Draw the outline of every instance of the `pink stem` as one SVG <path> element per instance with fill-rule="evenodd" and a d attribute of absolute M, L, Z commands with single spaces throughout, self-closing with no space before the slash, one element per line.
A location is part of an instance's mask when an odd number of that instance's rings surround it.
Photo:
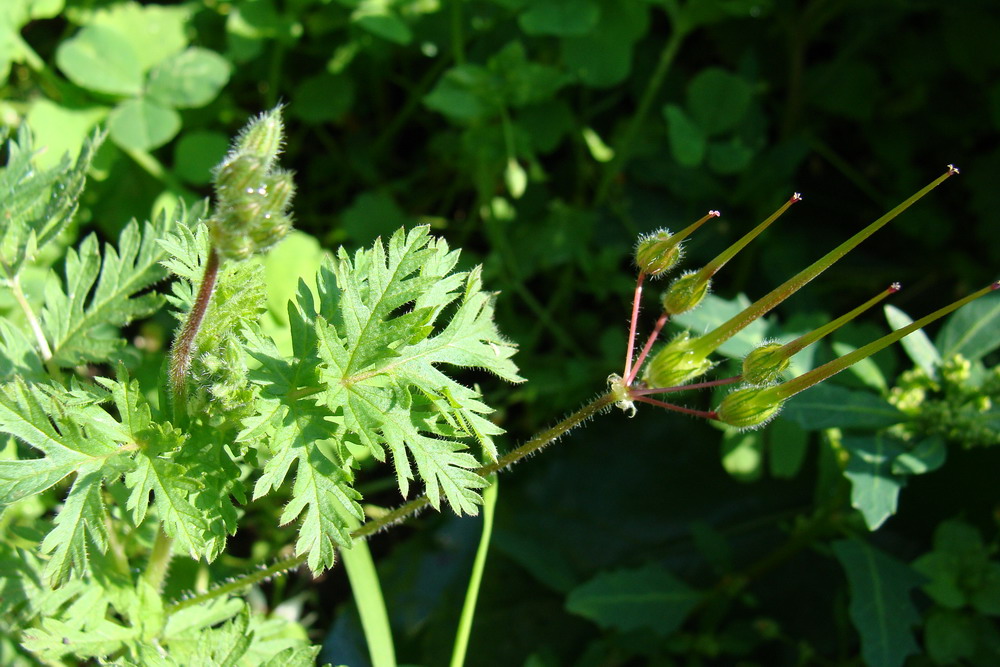
<path fill-rule="evenodd" d="M 632 371 L 632 365 L 638 317 L 640 306 L 640 301 L 645 274 L 641 270 L 638 275 L 633 301 L 630 324 L 628 344 L 626 360 L 623 376 L 629 378 Z"/>
<path fill-rule="evenodd" d="M 647 357 L 661 330 L 662 330 L 669 318 L 668 314 L 664 311 L 660 316 L 652 332 L 646 342 L 643 349 L 630 372 L 627 372 L 625 376 L 625 385 L 630 387 L 643 363 Z"/>
<path fill-rule="evenodd" d="M 637 397 L 646 395 L 667 393 L 690 390 L 695 390 L 731 384 L 738 382 L 743 378 L 740 374 L 736 376 L 698 383 L 662 388 L 630 389 L 629 393 L 631 397 Z"/>
<path fill-rule="evenodd" d="M 643 396 L 636 396 L 635 400 L 641 402 L 646 403 L 666 409 L 690 415 L 707 419 L 717 419 L 718 415 L 716 411 L 704 411 L 692 409 Z"/>

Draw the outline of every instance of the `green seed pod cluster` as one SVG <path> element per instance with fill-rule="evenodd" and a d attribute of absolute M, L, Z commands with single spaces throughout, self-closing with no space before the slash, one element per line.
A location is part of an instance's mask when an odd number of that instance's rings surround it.
<path fill-rule="evenodd" d="M 711 281 L 703 276 L 698 272 L 689 272 L 676 279 L 667 290 L 662 301 L 665 312 L 671 315 L 677 315 L 690 311 L 699 305 L 708 293 Z"/>
<path fill-rule="evenodd" d="M 704 355 L 695 350 L 692 345 L 695 339 L 691 339 L 685 331 L 677 336 L 653 356 L 645 368 L 643 375 L 643 380 L 648 387 L 670 387 L 679 385 L 710 370 L 714 364 Z"/>
<path fill-rule="evenodd" d="M 782 372 L 789 367 L 789 357 L 783 350 L 783 345 L 779 343 L 766 343 L 756 348 L 746 355 L 743 362 L 742 377 L 745 382 L 751 385 L 758 386 L 766 385 L 776 382 L 780 377 Z"/>
<path fill-rule="evenodd" d="M 670 231 L 662 229 L 640 239 L 635 249 L 635 262 L 642 272 L 651 277 L 659 277 L 670 271 L 680 259 L 682 254 L 681 245 Z"/>
<path fill-rule="evenodd" d="M 216 209 L 208 224 L 214 246 L 222 258 L 240 260 L 268 250 L 284 237 L 293 226 L 289 209 L 294 193 L 294 182 L 290 172 L 275 167 L 283 139 L 283 125 L 280 107 L 253 120 L 246 129 L 234 142 L 232 151 L 216 169 L 214 177 L 217 200 Z"/>
<path fill-rule="evenodd" d="M 725 397 L 717 409 L 717 416 L 718 420 L 728 425 L 743 429 L 754 429 L 764 425 L 778 414 L 783 404 L 782 400 L 774 398 L 768 388 L 750 387 L 736 390 Z"/>

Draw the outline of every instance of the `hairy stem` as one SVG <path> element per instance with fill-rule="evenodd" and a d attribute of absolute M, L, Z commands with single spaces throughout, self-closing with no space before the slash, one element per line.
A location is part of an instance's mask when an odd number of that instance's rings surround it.
<path fill-rule="evenodd" d="M 600 396 L 570 415 L 554 426 L 539 433 L 495 462 L 478 468 L 475 472 L 484 477 L 494 474 L 537 452 L 614 403 L 615 397 L 609 393 Z M 233 593 L 300 566 L 306 562 L 309 554 L 303 553 L 277 562 L 271 566 L 234 579 L 209 591 L 170 605 L 166 610 L 167 615 L 201 604 L 215 598 Z M 426 495 L 422 495 L 391 511 L 369 520 L 350 534 L 353 539 L 362 539 L 409 518 L 430 504 L 430 500 Z"/>
<path fill-rule="evenodd" d="M 184 422 L 186 415 L 186 388 L 187 374 L 190 368 L 193 345 L 210 303 L 217 279 L 220 262 L 219 256 L 213 246 L 209 253 L 199 291 L 182 329 L 171 350 L 169 366 L 169 380 L 175 421 Z"/>
<path fill-rule="evenodd" d="M 163 531 L 162 524 L 157 533 L 143 577 L 150 584 L 158 591 L 161 591 L 169 568 L 169 564 L 172 557 L 172 546 L 173 540 Z"/>
<path fill-rule="evenodd" d="M 640 354 L 636 360 L 631 372 L 625 376 L 625 380 L 626 386 L 630 386 L 635 379 L 658 337 L 663 328 L 669 319 L 669 314 L 663 311 L 659 317 Z"/>
<path fill-rule="evenodd" d="M 645 274 L 641 270 L 638 275 L 636 287 L 634 292 L 627 347 L 626 361 L 623 374 L 623 377 L 627 379 L 631 376 L 638 317 L 640 308 L 640 302 Z"/>

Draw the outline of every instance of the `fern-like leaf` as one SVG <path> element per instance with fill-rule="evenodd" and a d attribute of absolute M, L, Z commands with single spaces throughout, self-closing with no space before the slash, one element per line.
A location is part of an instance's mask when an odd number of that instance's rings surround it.
<path fill-rule="evenodd" d="M 419 476 L 434 507 L 439 507 L 442 496 L 459 513 L 476 513 L 485 480 L 474 471 L 481 462 L 467 450 L 470 438 L 482 445 L 488 458 L 496 457 L 492 437 L 502 431 L 486 418 L 491 409 L 479 400 L 479 392 L 454 380 L 441 369 L 446 366 L 484 369 L 512 382 L 521 382 L 511 358 L 515 350 L 498 332 L 493 321 L 492 295 L 482 292 L 479 270 L 452 273 L 459 257 L 422 228 L 395 233 L 385 248 L 379 241 L 374 248 L 326 262 L 317 280 L 320 301 L 301 283 L 296 303 L 288 307 L 294 357 L 285 360 L 271 340 L 255 335 L 249 341 L 250 352 L 261 364 L 250 377 L 261 388 L 262 410 L 244 422 L 243 441 L 261 437 L 271 456 L 253 494 L 258 498 L 281 484 L 294 463 L 297 467 L 296 481 L 283 520 L 290 520 L 306 510 L 297 550 L 310 552 L 310 567 L 331 563 L 333 543 L 350 545 L 348 525 L 341 513 L 355 507 L 347 441 L 365 445 L 381 461 L 391 452 L 402 494 L 407 496 L 410 481 Z M 329 446 L 317 448 L 316 440 L 323 439 Z"/>
<path fill-rule="evenodd" d="M 51 348 L 54 362 L 61 366 L 72 366 L 88 362 L 104 362 L 125 344 L 118 336 L 118 328 L 136 319 L 150 315 L 162 306 L 164 299 L 160 294 L 142 292 L 168 275 L 162 263 L 167 257 L 167 252 L 156 242 L 177 223 L 162 213 L 153 223 L 146 223 L 141 232 L 135 220 L 127 225 L 120 235 L 117 249 L 106 243 L 102 261 L 96 239 L 92 234 L 84 240 L 78 251 L 69 250 L 66 257 L 65 282 L 51 281 L 45 295 L 45 305 L 42 312 L 42 325 Z"/>
<path fill-rule="evenodd" d="M 37 168 L 33 160 L 35 152 L 27 125 L 22 125 L 17 140 L 8 142 L 8 163 L 0 172 L 0 258 L 8 279 L 13 279 L 20 271 L 25 262 L 33 258 L 37 251 L 56 238 L 72 219 L 85 184 L 86 174 L 104 135 L 96 132 L 86 141 L 74 164 L 66 156 L 54 169 L 42 170 Z"/>

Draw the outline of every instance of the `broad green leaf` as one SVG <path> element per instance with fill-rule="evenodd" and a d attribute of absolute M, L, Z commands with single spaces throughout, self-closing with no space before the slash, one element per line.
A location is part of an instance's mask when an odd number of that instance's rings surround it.
<path fill-rule="evenodd" d="M 672 318 L 675 323 L 690 331 L 692 336 L 702 335 L 714 329 L 742 311 L 750 305 L 749 299 L 742 293 L 730 301 L 709 293 L 698 308 Z M 718 353 L 731 358 L 741 359 L 763 341 L 770 322 L 765 318 L 759 318 L 731 338 L 718 348 Z"/>
<path fill-rule="evenodd" d="M 937 377 L 937 368 L 941 363 L 941 356 L 925 332 L 921 329 L 914 332 L 903 338 L 900 342 L 910 359 L 917 365 L 931 378 Z M 886 318 L 893 331 L 898 330 L 914 322 L 905 312 L 891 305 L 885 305 L 884 310 Z M 998 345 L 1000 345 L 1000 336 L 998 336 Z"/>
<path fill-rule="evenodd" d="M 891 516 L 896 512 L 899 492 L 906 480 L 893 474 L 893 462 L 903 451 L 901 444 L 889 436 L 880 434 L 869 436 L 843 438 L 843 445 L 850 455 L 843 475 L 852 483 L 851 505 L 860 511 L 870 531 L 876 530 Z"/>
<path fill-rule="evenodd" d="M 959 609 L 970 607 L 983 614 L 994 616 L 1000 615 L 1000 564 L 996 561 L 993 549 L 985 544 L 977 528 L 960 520 L 949 520 L 939 524 L 934 533 L 933 550 L 913 562 L 913 567 L 930 579 L 922 588 L 938 605 L 950 609 Z"/>
<path fill-rule="evenodd" d="M 165 107 L 182 108 L 196 108 L 204 106 L 213 100 L 229 80 L 230 72 L 230 63 L 213 51 L 204 48 L 192 47 L 161 62 L 150 72 L 145 94 L 151 99 Z"/>
<path fill-rule="evenodd" d="M 711 137 L 735 128 L 749 109 L 753 93 L 751 85 L 743 78 L 720 68 L 705 68 L 697 74 L 687 87 L 686 106 L 692 120 L 706 136 Z"/>
<path fill-rule="evenodd" d="M 681 165 L 687 167 L 696 167 L 700 165 L 704 158 L 707 146 L 706 139 L 700 128 L 692 122 L 682 108 L 673 104 L 668 104 L 663 108 L 664 117 L 667 123 L 667 131 L 673 158 Z"/>
<path fill-rule="evenodd" d="M 822 383 L 795 396 L 788 401 L 781 414 L 782 418 L 791 420 L 807 430 L 819 430 L 829 428 L 860 429 L 875 429 L 889 426 L 909 420 L 908 416 L 875 394 L 865 391 L 855 391 L 827 383 Z"/>
<path fill-rule="evenodd" d="M 35 154 L 34 163 L 44 169 L 55 167 L 66 154 L 71 160 L 75 160 L 98 124 L 107 116 L 109 109 L 103 106 L 94 106 L 83 108 L 70 108 L 59 105 L 45 98 L 41 98 L 33 102 L 26 118 L 35 138 L 35 143 L 44 149 Z"/>
<path fill-rule="evenodd" d="M 172 109 L 166 108 L 154 101 L 139 96 L 121 103 L 111 112 L 108 122 L 109 132 L 113 140 L 123 148 L 141 151 L 147 151 L 163 145 L 173 138 L 180 129 L 181 121 L 179 114 Z"/>
<path fill-rule="evenodd" d="M 661 636 L 668 636 L 680 627 L 688 614 L 702 598 L 702 593 L 689 587 L 661 566 L 651 564 L 639 569 L 606 572 L 575 588 L 567 597 L 566 608 L 570 612 L 590 619 L 603 628 L 613 628 L 624 632 L 647 629 Z"/>
<path fill-rule="evenodd" d="M 302 80 L 296 87 L 288 107 L 289 114 L 297 117 L 308 123 L 317 124 L 340 120 L 352 108 L 355 98 L 355 85 L 353 80 L 344 74 L 332 74 L 325 73 Z"/>
<path fill-rule="evenodd" d="M 882 394 L 888 393 L 888 384 L 881 370 L 870 356 L 852 365 L 846 370 L 857 378 L 868 387 Z M 831 345 L 833 352 L 838 356 L 844 356 L 857 349 L 855 346 L 839 341 L 834 341 Z"/>
<path fill-rule="evenodd" d="M 115 95 L 132 96 L 141 93 L 143 82 L 143 70 L 139 56 L 128 38 L 116 29 L 101 25 L 92 25 L 85 27 L 73 37 L 60 43 L 56 53 L 56 61 L 59 67 L 73 83 L 93 91 Z"/>
<path fill-rule="evenodd" d="M 649 20 L 649 9 L 646 3 L 635 0 L 602 0 L 600 27 L 584 36 L 566 37 L 561 40 L 563 59 L 568 69 L 579 77 L 584 85 L 595 88 L 606 88 L 619 84 L 628 77 L 632 64 L 632 52 L 635 42 L 647 32 Z"/>
<path fill-rule="evenodd" d="M 466 64 L 456 66 L 446 71 L 436 85 L 424 98 L 424 104 L 429 108 L 439 112 L 456 122 L 468 122 L 497 115 L 502 105 L 502 84 L 496 76 L 486 68 L 478 65 Z"/>
<path fill-rule="evenodd" d="M 191 6 L 181 5 L 176 6 L 142 5 L 133 1 L 115 3 L 93 14 L 91 24 L 110 28 L 126 38 L 131 44 L 141 70 L 143 74 L 168 57 L 183 50 L 188 44 L 187 32 L 190 25 L 192 10 Z"/>
<path fill-rule="evenodd" d="M 0 382 L 5 382 L 17 377 L 30 382 L 41 382 L 47 380 L 47 373 L 43 367 L 42 360 L 37 348 L 38 343 L 29 337 L 27 333 L 19 329 L 6 319 L 0 319 Z"/>
<path fill-rule="evenodd" d="M 124 345 L 118 334 L 117 328 L 153 313 L 163 305 L 163 297 L 155 293 L 140 293 L 167 276 L 167 272 L 160 264 L 168 255 L 157 242 L 175 223 L 162 214 L 155 222 L 145 224 L 142 229 L 133 221 L 122 232 L 116 249 L 109 244 L 105 245 L 103 260 L 98 251 L 98 242 L 93 235 L 87 237 L 77 250 L 69 250 L 66 257 L 65 282 L 53 282 L 46 291 L 44 307 L 41 314 L 42 326 L 51 347 L 53 362 L 68 367 L 92 361 L 106 362 Z"/>
<path fill-rule="evenodd" d="M 553 99 L 560 88 L 568 82 L 568 77 L 561 71 L 553 67 L 529 61 L 524 46 L 520 42 L 512 41 L 491 57 L 487 65 L 488 69 L 496 74 L 500 83 L 502 97 L 506 107 L 518 108 L 547 101 Z"/>
<path fill-rule="evenodd" d="M 371 33 L 388 41 L 402 45 L 408 44 L 412 41 L 413 35 L 409 27 L 400 17 L 392 7 L 392 3 L 387 0 L 360 0 L 356 9 L 352 12 L 351 17 L 352 22 Z"/>
<path fill-rule="evenodd" d="M 971 614 L 945 609 L 935 609 L 928 614 L 924 628 L 924 645 L 928 655 L 934 663 L 939 665 L 958 664 L 970 664 L 968 661 L 973 659 L 984 630 L 978 621 L 986 619 L 978 619 Z"/>
<path fill-rule="evenodd" d="M 24 62 L 28 57 L 29 50 L 22 40 L 20 33 L 21 29 L 31 20 L 56 17 L 64 8 L 65 0 L 8 0 L 0 4 L 0 81 L 7 81 L 12 62 Z"/>
<path fill-rule="evenodd" d="M 43 170 L 34 165 L 33 156 L 35 151 L 29 130 L 24 126 L 19 130 L 17 140 L 7 143 L 8 162 L 0 172 L 0 192 L 11 193 L 0 199 L 0 255 L 6 279 L 10 280 L 19 274 L 25 262 L 56 238 L 72 220 L 86 180 L 86 174 L 103 139 L 103 134 L 93 134 L 84 144 L 74 164 L 66 157 L 53 169 Z"/>
<path fill-rule="evenodd" d="M 892 472 L 896 475 L 916 475 L 929 473 L 941 467 L 945 462 L 947 455 L 947 446 L 944 440 L 939 436 L 931 436 L 922 440 L 896 457 L 892 465 Z"/>
<path fill-rule="evenodd" d="M 732 476 L 741 481 L 753 481 L 760 478 L 762 472 L 764 440 L 762 432 L 740 432 L 734 429 L 726 432 L 722 442 L 722 466 Z"/>
<path fill-rule="evenodd" d="M 600 8 L 597 2 L 590 0 L 535 0 L 519 15 L 519 23 L 525 34 L 532 35 L 547 35 L 563 37 L 586 35 L 597 25 L 600 14 Z"/>
<path fill-rule="evenodd" d="M 223 159 L 228 151 L 229 141 L 225 135 L 219 132 L 207 131 L 196 131 L 184 133 L 175 145 L 173 169 L 177 175 L 189 183 L 197 185 L 204 185 L 210 182 L 212 177 L 212 171 Z"/>
<path fill-rule="evenodd" d="M 919 623 L 920 617 L 911 598 L 911 590 L 922 583 L 922 578 L 906 564 L 857 539 L 835 541 L 832 546 L 835 554 L 847 576 L 851 594 L 849 613 L 852 621 L 860 636 L 864 663 L 873 667 L 898 667 L 904 664 L 906 657 L 919 651 L 913 637 L 913 627 Z"/>
<path fill-rule="evenodd" d="M 779 419 L 768 426 L 764 433 L 767 441 L 769 470 L 774 477 L 781 479 L 789 479 L 795 477 L 800 470 L 804 461 L 808 445 L 808 434 L 804 429 L 789 420 Z"/>
<path fill-rule="evenodd" d="M 936 342 L 942 357 L 946 358 L 959 354 L 972 361 L 979 359 L 1000 347 L 1000 293 L 994 292 L 972 302 L 958 310 L 947 319 L 938 336 Z"/>
<path fill-rule="evenodd" d="M 740 173 L 749 165 L 756 152 L 737 135 L 722 141 L 710 141 L 707 146 L 706 157 L 706 164 L 714 172 L 723 175 L 730 175 Z"/>

